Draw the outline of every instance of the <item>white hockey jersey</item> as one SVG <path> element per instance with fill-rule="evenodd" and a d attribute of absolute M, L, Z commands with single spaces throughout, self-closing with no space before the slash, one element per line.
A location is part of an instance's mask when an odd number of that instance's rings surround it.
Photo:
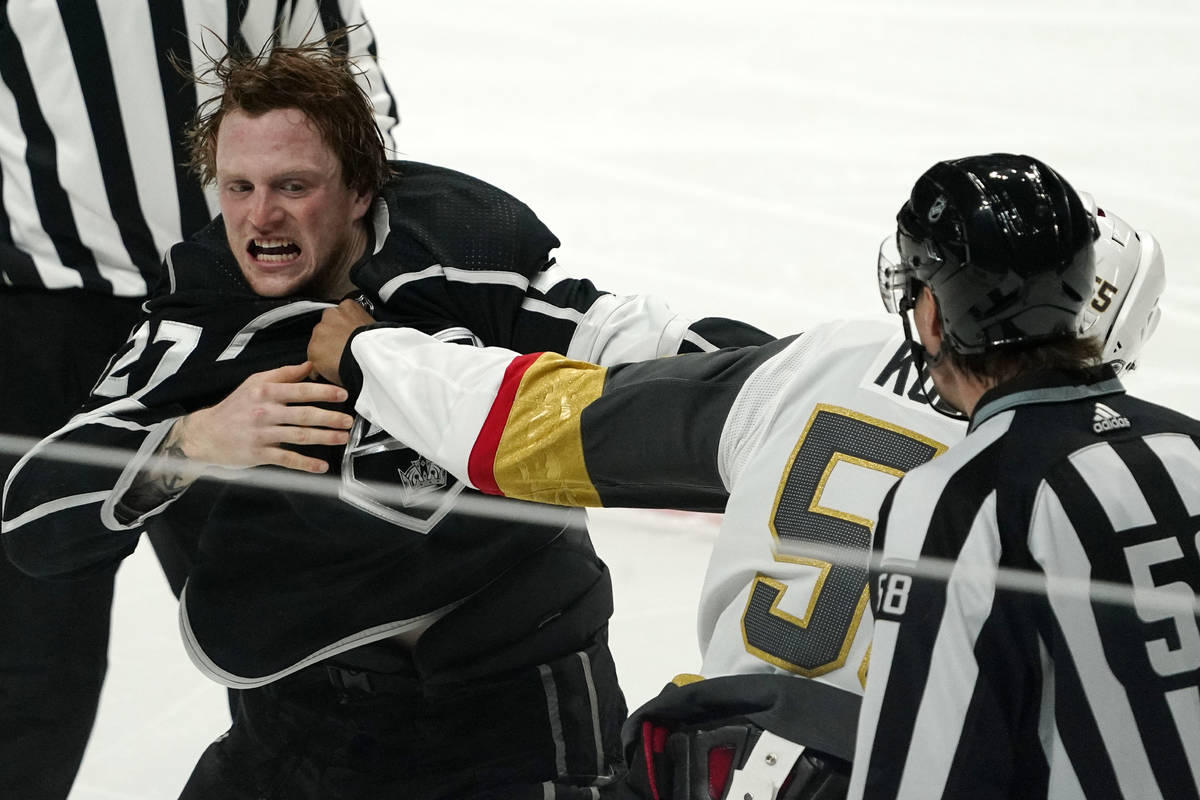
<path fill-rule="evenodd" d="M 872 532 L 881 498 L 901 474 L 939 454 L 965 434 L 965 425 L 936 413 L 924 399 L 909 349 L 894 318 L 883 317 L 823 323 L 804 334 L 757 346 L 678 356 L 605 368 L 546 353 L 519 356 L 509 350 L 448 347 L 414 331 L 377 325 L 357 332 L 342 363 L 347 386 L 358 392 L 356 410 L 463 480 L 488 493 L 567 505 L 661 507 L 726 512 L 704 584 L 698 621 L 704 676 L 772 672 L 810 677 L 859 694 L 865 681 L 871 630 L 867 585 Z"/>

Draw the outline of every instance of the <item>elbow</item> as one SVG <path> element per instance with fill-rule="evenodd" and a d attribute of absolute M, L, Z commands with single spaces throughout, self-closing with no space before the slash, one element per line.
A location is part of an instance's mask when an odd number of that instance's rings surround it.
<path fill-rule="evenodd" d="M 38 534 L 22 530 L 6 533 L 3 538 L 3 550 L 8 559 L 17 570 L 34 579 L 53 581 L 83 579 L 114 568 L 116 564 L 136 547 L 136 536 L 131 542 L 123 540 L 120 547 L 91 548 L 49 533 Z"/>

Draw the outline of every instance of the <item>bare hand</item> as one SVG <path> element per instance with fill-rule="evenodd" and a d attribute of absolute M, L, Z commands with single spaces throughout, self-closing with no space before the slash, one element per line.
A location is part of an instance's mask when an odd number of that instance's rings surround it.
<path fill-rule="evenodd" d="M 347 400 L 347 392 L 340 387 L 306 381 L 312 370 L 312 363 L 306 362 L 254 374 L 217 405 L 191 413 L 177 423 L 178 443 L 188 458 L 228 467 L 245 467 L 270 464 L 306 472 L 323 473 L 329 468 L 326 462 L 284 449 L 281 444 L 314 445 L 344 445 L 354 419 L 350 415 L 309 405 L 313 403 L 338 403 Z"/>
<path fill-rule="evenodd" d="M 324 310 L 321 320 L 313 330 L 308 347 L 308 357 L 313 366 L 314 373 L 340 386 L 342 383 L 339 372 L 339 365 L 347 343 L 354 331 L 375 321 L 357 301 L 344 299 L 338 306 Z"/>

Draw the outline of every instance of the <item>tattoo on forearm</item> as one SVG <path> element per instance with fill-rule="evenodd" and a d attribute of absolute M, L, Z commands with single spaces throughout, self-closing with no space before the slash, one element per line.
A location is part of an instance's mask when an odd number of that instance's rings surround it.
<path fill-rule="evenodd" d="M 198 471 L 184 469 L 187 457 L 180 444 L 177 425 L 173 428 L 159 448 L 154 459 L 134 479 L 131 485 L 117 502 L 114 511 L 119 522 L 127 524 L 183 492 L 198 476 Z"/>
<path fill-rule="evenodd" d="M 165 492 L 176 493 L 186 488 L 189 482 L 185 482 L 184 476 L 176 470 L 166 470 L 158 474 L 158 481 Z M 172 460 L 177 459 L 183 460 L 187 458 L 177 440 L 166 443 L 160 455 Z"/>

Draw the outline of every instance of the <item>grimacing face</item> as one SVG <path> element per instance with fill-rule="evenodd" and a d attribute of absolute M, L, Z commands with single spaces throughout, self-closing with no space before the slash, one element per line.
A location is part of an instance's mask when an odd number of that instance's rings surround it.
<path fill-rule="evenodd" d="M 297 109 L 276 109 L 254 117 L 239 109 L 228 112 L 221 122 L 217 137 L 216 180 L 228 243 L 246 280 L 258 295 L 281 298 L 299 293 L 317 294 L 322 287 L 337 286 L 365 247 L 366 236 L 362 221 L 373 199 L 369 193 L 360 193 L 344 185 L 341 163 L 303 112 Z"/>

